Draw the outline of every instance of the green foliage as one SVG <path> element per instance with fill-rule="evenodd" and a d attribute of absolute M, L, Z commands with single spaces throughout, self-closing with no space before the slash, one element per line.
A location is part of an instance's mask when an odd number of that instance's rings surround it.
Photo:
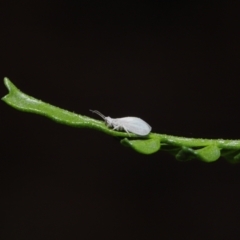
<path fill-rule="evenodd" d="M 126 146 L 128 146 L 132 148 L 136 151 L 143 154 L 150 154 L 154 153 L 160 149 L 160 139 L 156 138 L 144 139 L 137 139 L 133 140 L 131 139 L 125 138 L 121 140 L 121 143 Z"/>
<path fill-rule="evenodd" d="M 178 137 L 164 134 L 151 133 L 147 136 L 141 137 L 134 134 L 130 134 L 125 132 L 115 131 L 107 127 L 104 122 L 85 116 L 80 115 L 54 106 L 32 97 L 20 91 L 8 78 L 4 78 L 4 83 L 9 92 L 6 96 L 2 98 L 3 101 L 14 108 L 21 111 L 34 113 L 45 116 L 57 122 L 71 126 L 89 128 L 95 129 L 106 133 L 112 136 L 121 138 L 121 143 L 125 146 L 130 147 L 136 151 L 143 154 L 151 154 L 156 152 L 161 149 L 168 152 L 176 157 L 177 160 L 182 161 L 187 161 L 196 158 L 205 162 L 213 162 L 217 160 L 222 156 L 230 162 L 235 163 L 240 162 L 240 140 L 206 139 L 202 139 Z"/>

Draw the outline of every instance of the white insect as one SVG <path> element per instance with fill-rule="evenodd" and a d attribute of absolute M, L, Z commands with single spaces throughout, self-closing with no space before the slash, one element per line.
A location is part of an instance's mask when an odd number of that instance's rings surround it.
<path fill-rule="evenodd" d="M 144 136 L 148 135 L 151 131 L 151 129 L 152 129 L 150 125 L 141 119 L 136 117 L 130 117 L 116 118 L 114 119 L 108 116 L 109 117 L 105 117 L 103 114 L 96 110 L 89 110 L 92 112 L 97 114 L 105 120 L 107 126 L 109 127 L 113 127 L 113 130 L 123 130 L 127 132 L 128 133 L 133 133 L 140 136 Z"/>

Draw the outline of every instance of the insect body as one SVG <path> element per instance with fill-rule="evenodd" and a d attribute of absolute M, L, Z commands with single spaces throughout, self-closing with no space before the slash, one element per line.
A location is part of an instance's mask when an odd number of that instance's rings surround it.
<path fill-rule="evenodd" d="M 128 133 L 133 133 L 140 136 L 144 136 L 148 135 L 151 131 L 151 129 L 152 129 L 150 125 L 141 119 L 136 117 L 130 117 L 116 118 L 114 119 L 110 117 L 105 117 L 103 114 L 96 110 L 89 110 L 92 112 L 97 114 L 105 120 L 107 126 L 109 127 L 113 127 L 113 130 L 123 130 L 127 132 Z"/>

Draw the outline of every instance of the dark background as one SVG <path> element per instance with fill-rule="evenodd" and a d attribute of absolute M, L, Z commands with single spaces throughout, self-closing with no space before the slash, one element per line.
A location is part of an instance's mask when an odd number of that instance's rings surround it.
<path fill-rule="evenodd" d="M 240 135 L 239 126 L 240 33 L 239 1 L 136 1 L 65 1 L 0 1 L 0 79 L 7 75 L 23 92 L 58 106 L 81 114 L 99 118 L 88 111 L 95 108 L 110 117 L 138 116 L 150 123 L 154 132 L 191 137 L 238 139 Z M 239 239 L 240 213 L 240 165 L 231 165 L 223 159 L 211 164 L 194 161 L 183 163 L 177 161 L 171 156 L 162 152 L 147 156 L 139 154 L 119 144 L 117 140 L 100 132 L 87 129 L 78 129 L 58 124 L 44 117 L 17 111 L 0 101 L 1 140 L 0 167 L 1 188 L 0 201 L 0 238 L 5 240 L 12 239 L 197 239 Z M 0 87 L 1 97 L 8 92 L 2 83 Z"/>

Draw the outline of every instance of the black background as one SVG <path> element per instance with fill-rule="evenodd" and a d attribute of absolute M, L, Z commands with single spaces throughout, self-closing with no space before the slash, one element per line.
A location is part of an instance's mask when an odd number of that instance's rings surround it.
<path fill-rule="evenodd" d="M 66 1 L 0 1 L 0 77 L 8 76 L 23 92 L 57 106 L 82 114 L 98 118 L 90 113 L 88 109 L 96 109 L 111 117 L 138 116 L 149 122 L 155 132 L 189 137 L 222 138 L 236 139 L 240 137 L 239 126 L 240 33 L 239 1 L 136 1 Z M 87 129 L 78 129 L 58 124 L 44 117 L 17 111 L 1 101 L 0 106 L 1 125 L 0 198 L 1 221 L 0 228 L 1 239 L 209 239 L 239 239 L 240 213 L 240 165 L 232 165 L 221 159 L 211 164 L 195 161 L 180 163 L 168 154 L 161 152 L 148 156 L 138 154 L 120 145 L 118 141 L 100 132 Z M 2 83 L 0 87 L 1 97 L 8 92 Z"/>

